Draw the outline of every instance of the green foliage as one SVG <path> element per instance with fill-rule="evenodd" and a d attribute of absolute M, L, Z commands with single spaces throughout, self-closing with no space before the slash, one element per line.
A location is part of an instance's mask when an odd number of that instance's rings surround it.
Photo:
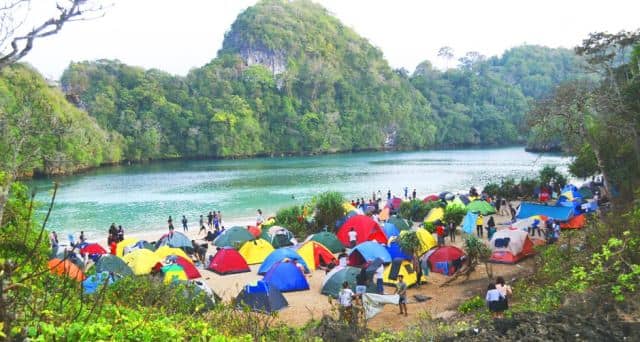
<path fill-rule="evenodd" d="M 436 229 L 436 226 L 434 222 L 423 222 L 422 227 L 422 228 L 426 230 L 430 233 L 434 233 Z"/>
<path fill-rule="evenodd" d="M 402 250 L 412 255 L 414 255 L 417 251 L 421 250 L 422 243 L 418 237 L 415 231 L 410 231 L 404 230 L 406 231 L 401 231 L 397 241 L 400 246 Z"/>
<path fill-rule="evenodd" d="M 540 170 L 539 175 L 540 182 L 543 184 L 549 184 L 552 182 L 557 185 L 561 188 L 567 184 L 567 178 L 563 174 L 556 170 L 556 167 L 547 165 L 548 166 L 544 166 L 542 170 Z"/>
<path fill-rule="evenodd" d="M 430 202 L 426 203 L 421 200 L 415 199 L 417 200 L 404 201 L 401 203 L 399 211 L 401 217 L 404 218 L 409 219 L 415 222 L 419 222 L 423 220 L 427 215 L 431 209 L 438 206 L 438 202 Z"/>
<path fill-rule="evenodd" d="M 344 212 L 343 203 L 346 201 L 341 193 L 333 191 L 327 191 L 315 196 L 311 201 L 311 205 L 315 210 L 314 219 L 315 217 L 316 230 L 319 231 L 326 227 L 329 232 L 335 226 L 337 221 L 344 216 Z"/>
<path fill-rule="evenodd" d="M 466 209 L 460 206 L 450 205 L 445 208 L 444 215 L 444 222 L 449 223 L 453 223 L 456 227 L 460 225 L 466 214 Z"/>
<path fill-rule="evenodd" d="M 500 190 L 500 185 L 492 182 L 493 183 L 486 184 L 482 191 L 493 197 L 499 196 Z"/>
<path fill-rule="evenodd" d="M 490 248 L 474 235 L 467 235 L 465 239 L 464 246 L 464 250 L 466 254 L 469 259 L 469 263 L 480 262 L 487 263 L 492 253 Z"/>
<path fill-rule="evenodd" d="M 484 299 L 479 296 L 475 296 L 471 298 L 466 300 L 462 303 L 459 305 L 457 310 L 461 313 L 465 314 L 468 313 L 481 309 L 486 308 L 486 304 Z"/>
<path fill-rule="evenodd" d="M 290 206 L 278 210 L 275 217 L 276 224 L 285 227 L 291 231 L 294 235 L 300 237 L 305 236 L 309 234 L 309 227 L 306 221 L 303 216 L 304 210 L 303 206 Z"/>
<path fill-rule="evenodd" d="M 587 143 L 578 150 L 574 159 L 569 166 L 569 172 L 575 176 L 581 178 L 585 178 L 590 177 L 596 175 L 599 171 L 596 158 L 591 148 Z"/>

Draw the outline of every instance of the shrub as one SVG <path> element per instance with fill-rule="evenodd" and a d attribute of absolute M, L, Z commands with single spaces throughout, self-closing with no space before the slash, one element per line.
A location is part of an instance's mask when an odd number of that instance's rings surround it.
<path fill-rule="evenodd" d="M 436 228 L 435 223 L 431 222 L 424 222 L 422 227 L 430 233 L 434 233 Z"/>
<path fill-rule="evenodd" d="M 283 208 L 277 211 L 275 220 L 277 225 L 285 227 L 291 231 L 295 236 L 301 237 L 305 236 L 309 234 L 309 228 L 303 216 L 304 210 L 302 206 L 292 206 Z"/>
<path fill-rule="evenodd" d="M 567 180 L 565 176 L 561 173 L 557 171 L 555 166 L 546 165 L 539 173 L 539 178 L 541 183 L 546 185 L 552 182 L 556 184 L 561 188 L 567 184 Z"/>
<path fill-rule="evenodd" d="M 484 187 L 483 192 L 484 192 L 493 197 L 494 197 L 498 196 L 500 189 L 500 185 L 496 183 L 489 183 Z"/>
<path fill-rule="evenodd" d="M 425 203 L 420 200 L 403 201 L 400 207 L 400 215 L 402 218 L 409 219 L 415 222 L 419 222 L 423 220 L 427 215 L 431 209 L 437 207 L 439 204 L 439 202 L 431 202 Z"/>
<path fill-rule="evenodd" d="M 466 214 L 466 209 L 460 206 L 454 206 L 449 206 L 445 208 L 444 217 L 444 222 L 449 223 L 453 222 L 455 226 L 459 226 L 464 218 Z"/>
<path fill-rule="evenodd" d="M 322 230 L 325 227 L 334 227 L 337 221 L 344 216 L 344 211 L 343 204 L 345 201 L 343 195 L 338 192 L 332 191 L 324 192 L 314 197 L 311 202 L 311 206 L 315 208 L 315 232 Z"/>
<path fill-rule="evenodd" d="M 528 198 L 532 198 L 535 190 L 536 188 L 539 184 L 538 180 L 529 178 L 522 178 L 519 185 L 519 196 L 521 197 Z"/>
<path fill-rule="evenodd" d="M 461 304 L 458 307 L 458 311 L 465 314 L 474 311 L 485 308 L 485 300 L 483 299 L 479 296 L 475 296 L 465 301 Z"/>

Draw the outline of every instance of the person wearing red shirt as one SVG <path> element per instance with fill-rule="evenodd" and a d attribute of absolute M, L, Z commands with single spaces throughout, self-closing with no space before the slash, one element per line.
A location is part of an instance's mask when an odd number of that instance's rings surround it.
<path fill-rule="evenodd" d="M 437 238 L 438 246 L 443 246 L 445 243 L 445 231 L 444 227 L 440 222 L 436 227 Z"/>

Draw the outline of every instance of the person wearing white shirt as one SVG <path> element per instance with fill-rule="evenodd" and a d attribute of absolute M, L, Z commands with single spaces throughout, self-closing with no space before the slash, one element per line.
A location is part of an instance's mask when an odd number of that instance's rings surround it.
<path fill-rule="evenodd" d="M 352 302 L 354 297 L 354 293 L 349 287 L 349 282 L 345 281 L 338 295 L 338 298 L 340 306 L 340 320 L 346 320 L 347 322 L 351 322 L 353 317 Z"/>
<path fill-rule="evenodd" d="M 488 291 L 487 291 L 485 299 L 493 318 L 501 318 L 503 314 L 504 308 L 504 303 L 506 303 L 505 297 L 502 294 L 496 287 L 495 283 L 491 283 L 488 287 Z"/>
<path fill-rule="evenodd" d="M 353 227 L 352 227 L 348 233 L 349 240 L 350 242 L 350 246 L 351 248 L 355 247 L 355 246 L 357 242 L 357 233 Z"/>
<path fill-rule="evenodd" d="M 378 294 L 384 294 L 383 283 L 384 266 L 381 264 L 376 270 L 375 272 L 376 284 Z"/>

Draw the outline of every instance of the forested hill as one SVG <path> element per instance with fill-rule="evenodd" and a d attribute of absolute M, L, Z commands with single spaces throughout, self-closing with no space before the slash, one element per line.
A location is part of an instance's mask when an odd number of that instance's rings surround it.
<path fill-rule="evenodd" d="M 401 70 L 393 70 L 383 57 L 382 52 L 329 14 L 324 8 L 309 1 L 266 0 L 259 3 L 240 14 L 225 37 L 223 47 L 209 64 L 193 70 L 185 77 L 173 76 L 158 70 L 145 70 L 109 60 L 72 63 L 62 76 L 61 83 L 70 100 L 88 111 L 104 128 L 122 133 L 126 141 L 124 157 L 131 160 L 183 157 L 225 157 L 298 153 L 315 153 L 389 148 L 410 149 L 449 145 L 504 144 L 524 141 L 526 137 L 521 122 L 531 100 L 547 94 L 558 82 L 577 76 L 579 63 L 570 51 L 523 45 L 508 51 L 501 57 L 484 58 L 478 54 L 468 54 L 457 68 L 443 72 L 432 69 L 428 62 L 422 63 L 411 76 Z"/>

